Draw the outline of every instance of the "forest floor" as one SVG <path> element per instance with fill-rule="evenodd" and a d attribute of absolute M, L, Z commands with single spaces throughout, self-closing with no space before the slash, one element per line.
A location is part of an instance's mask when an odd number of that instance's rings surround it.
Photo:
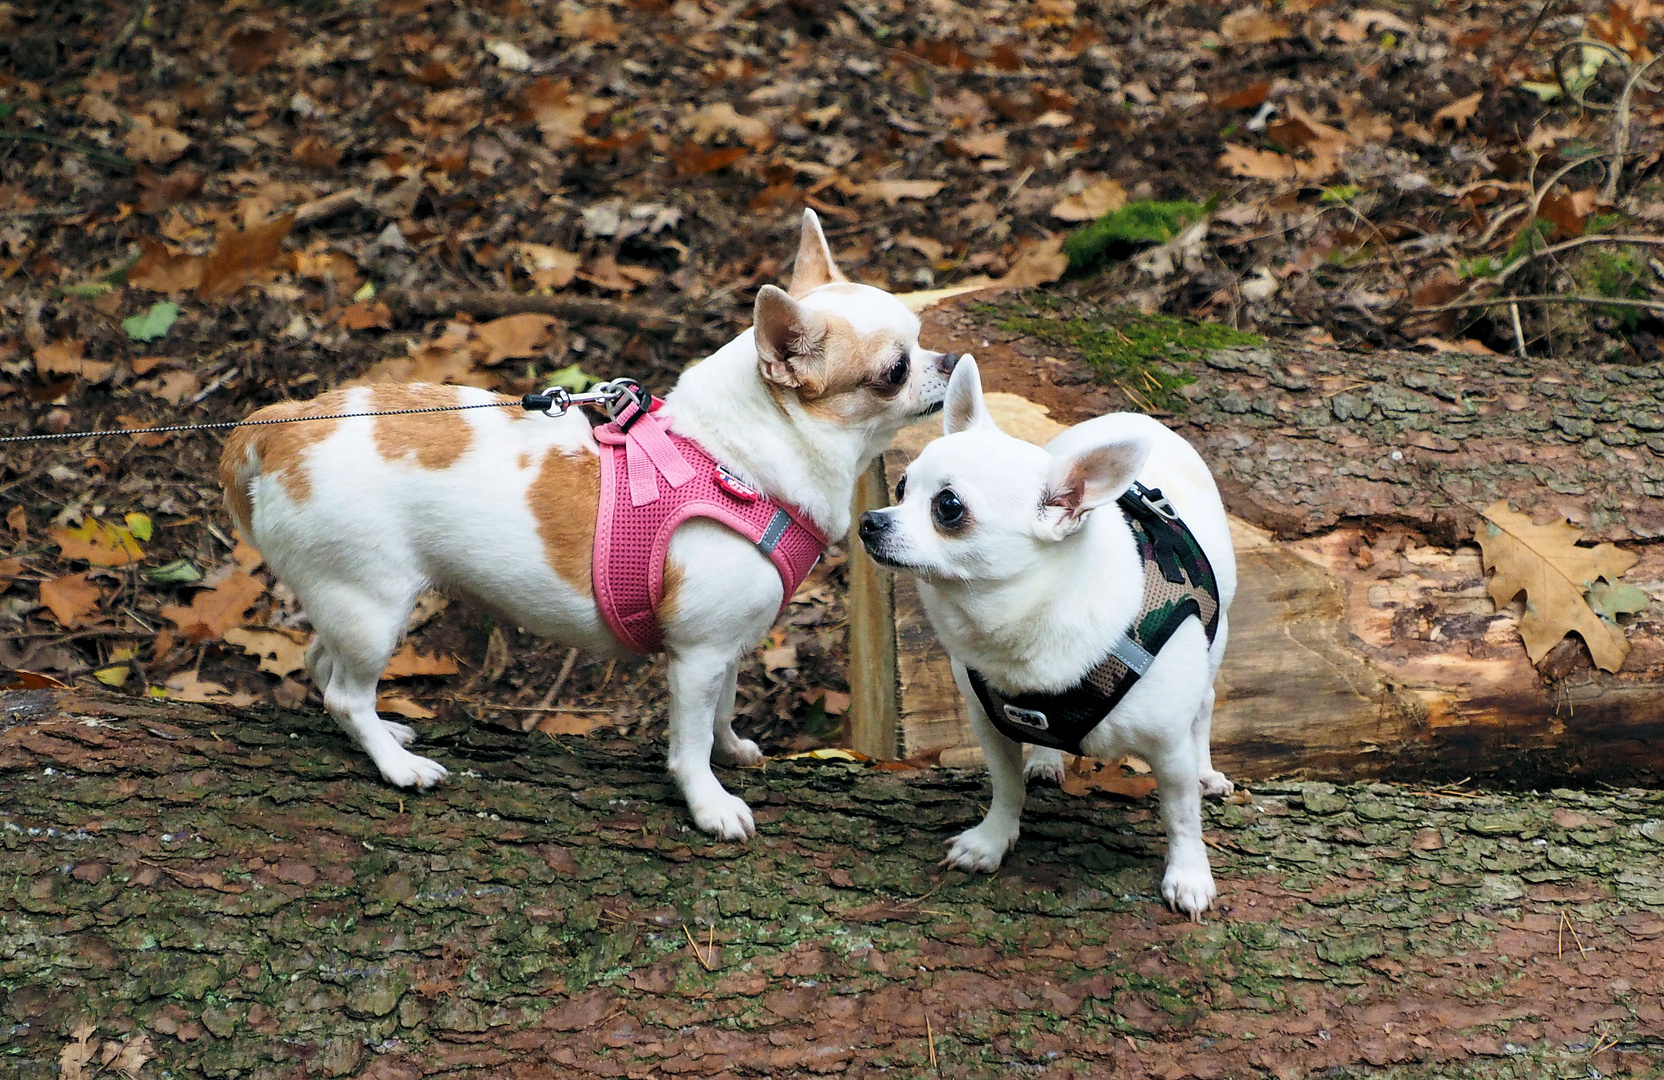
<path fill-rule="evenodd" d="M 1529 796 L 1273 786 L 1210 814 L 1226 908 L 1199 929 L 1158 912 L 1149 806 L 1042 794 L 1012 863 L 992 881 L 931 871 L 941 840 L 973 820 L 982 781 L 968 774 L 780 763 L 732 778 L 763 809 L 764 837 L 741 850 L 689 834 L 653 759 L 665 712 L 662 673 L 651 661 L 590 663 L 458 604 L 423 604 L 383 709 L 410 717 L 454 768 L 455 785 L 404 805 L 335 734 L 299 667 L 305 616 L 233 536 L 212 476 L 218 435 L 174 434 L 0 448 L 0 665 L 17 688 L 0 695 L 0 840 L 9 870 L 0 912 L 0 1053 L 31 1075 L 499 1072 L 654 1075 L 939 1068 L 942 1075 L 1296 1076 L 1332 1067 L 1390 1076 L 1563 1076 L 1654 1068 L 1663 896 L 1651 794 Z M 37 433 L 236 420 L 261 405 L 353 382 L 425 379 L 524 391 L 564 378 L 638 376 L 656 389 L 748 324 L 754 290 L 787 274 L 801 208 L 815 207 L 849 276 L 902 291 L 991 278 L 1189 316 L 1304 344 L 1499 352 L 1611 365 L 1658 362 L 1659 107 L 1647 70 L 1660 12 L 1639 3 L 1157 5 L 802 2 L 452 3 L 403 0 L 213 4 L 66 0 L 0 7 L 0 432 Z M 777 754 L 836 742 L 847 695 L 842 550 L 833 548 L 741 678 L 739 727 Z M 1064 252 L 1068 232 L 1131 206 L 1151 232 Z M 1147 365 L 1105 402 L 1160 406 L 1164 372 Z M 1522 302 L 1519 333 L 1497 295 L 1592 298 Z M 679 927 L 719 947 L 709 973 Z"/>

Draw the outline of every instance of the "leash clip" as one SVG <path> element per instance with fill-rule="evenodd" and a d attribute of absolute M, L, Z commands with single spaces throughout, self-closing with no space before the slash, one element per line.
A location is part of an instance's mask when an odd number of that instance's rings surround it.
<path fill-rule="evenodd" d="M 1162 518 L 1169 521 L 1179 521 L 1179 516 L 1169 501 L 1159 489 L 1149 489 L 1138 483 L 1135 494 L 1141 504 Z"/>
<path fill-rule="evenodd" d="M 651 397 L 635 379 L 621 378 L 596 384 L 591 390 L 575 394 L 566 388 L 558 385 L 550 386 L 542 392 L 524 394 L 521 400 L 522 407 L 528 411 L 541 411 L 556 417 L 563 416 L 573 405 L 599 405 L 624 431 L 640 412 L 646 412 L 651 402 Z M 629 411 L 633 404 L 637 411 Z"/>
<path fill-rule="evenodd" d="M 541 393 L 529 393 L 522 396 L 522 407 L 528 411 L 541 411 L 556 417 L 563 416 L 575 401 L 572 393 L 563 386 L 550 386 Z"/>

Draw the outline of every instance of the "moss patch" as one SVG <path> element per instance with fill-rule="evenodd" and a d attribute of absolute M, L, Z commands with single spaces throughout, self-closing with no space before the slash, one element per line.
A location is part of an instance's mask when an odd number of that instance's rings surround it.
<path fill-rule="evenodd" d="M 1203 217 L 1208 210 L 1200 204 L 1187 201 L 1146 201 L 1130 203 L 1101 217 L 1090 225 L 1073 233 L 1064 241 L 1062 249 L 1068 257 L 1071 272 L 1087 272 L 1113 260 L 1125 258 L 1138 248 L 1170 241 L 1189 225 Z"/>
<path fill-rule="evenodd" d="M 1180 366 L 1217 348 L 1263 345 L 1262 337 L 1223 325 L 1158 314 L 1146 314 L 1127 308 L 1103 310 L 1078 305 L 1066 315 L 1054 299 L 1037 295 L 1019 303 L 1006 302 L 977 305 L 975 310 L 999 320 L 1000 329 L 1073 350 L 1093 368 L 1099 382 L 1117 386 L 1146 408 L 1182 412 L 1185 400 L 1176 391 L 1193 380 Z"/>

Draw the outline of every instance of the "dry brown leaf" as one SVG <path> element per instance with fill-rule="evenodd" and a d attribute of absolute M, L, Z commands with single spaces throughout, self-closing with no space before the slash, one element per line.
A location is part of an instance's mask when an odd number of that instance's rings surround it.
<path fill-rule="evenodd" d="M 160 613 L 178 626 L 184 637 L 193 642 L 217 640 L 228 630 L 241 625 L 244 614 L 265 591 L 265 585 L 248 574 L 239 571 L 231 574 L 216 587 L 197 592 L 189 605 L 166 605 Z"/>
<path fill-rule="evenodd" d="M 1428 336 L 1415 341 L 1416 346 L 1430 348 L 1439 353 L 1450 352 L 1493 356 L 1498 355 L 1482 342 L 1472 339 L 1464 339 L 1455 343 L 1435 336 Z"/>
<path fill-rule="evenodd" d="M 126 137 L 126 148 L 128 156 L 136 160 L 157 164 L 165 164 L 181 156 L 191 145 L 191 139 L 178 131 L 158 124 L 148 116 L 141 114 L 133 116 L 133 125 Z"/>
<path fill-rule="evenodd" d="M 1008 146 L 1008 135 L 1003 132 L 987 132 L 955 136 L 954 140 L 966 155 L 973 158 L 1001 158 L 1005 156 Z"/>
<path fill-rule="evenodd" d="M 1068 257 L 1060 250 L 1065 236 L 1059 234 L 1033 244 L 1021 252 L 1005 276 L 998 280 L 997 285 L 1015 287 L 1030 287 L 1057 281 L 1068 268 Z"/>
<path fill-rule="evenodd" d="M 1464 128 L 1469 120 L 1474 116 L 1483 97 L 1483 92 L 1479 91 L 1454 101 L 1435 112 L 1433 118 L 1435 124 L 1441 120 L 1449 120 L 1458 129 Z"/>
<path fill-rule="evenodd" d="M 1488 524 L 1476 530 L 1485 566 L 1493 572 L 1487 583 L 1490 595 L 1500 609 L 1523 591 L 1527 597 L 1526 611 L 1520 621 L 1520 632 L 1532 663 L 1537 663 L 1570 632 L 1581 635 L 1598 667 L 1611 673 L 1619 670 L 1630 648 L 1623 630 L 1602 620 L 1586 602 L 1585 594 L 1601 577 L 1613 583 L 1637 562 L 1639 557 L 1606 542 L 1589 548 L 1576 545 L 1583 532 L 1562 519 L 1538 526 L 1525 515 L 1510 510 L 1506 501 L 1498 501 L 1482 513 Z"/>
<path fill-rule="evenodd" d="M 852 192 L 863 200 L 872 201 L 882 200 L 893 208 L 901 199 L 927 199 L 935 196 L 945 185 L 943 181 L 923 180 L 882 180 L 852 185 Z"/>
<path fill-rule="evenodd" d="M 173 675 L 165 681 L 164 685 L 169 691 L 169 699 L 188 702 L 217 704 L 238 707 L 251 705 L 260 700 L 255 695 L 244 692 L 232 692 L 223 685 L 203 680 L 195 670 L 186 670 Z"/>
<path fill-rule="evenodd" d="M 388 305 L 380 301 L 359 301 L 348 306 L 341 312 L 341 323 L 347 330 L 360 330 L 372 328 L 390 329 L 392 325 L 392 313 Z"/>
<path fill-rule="evenodd" d="M 560 320 L 544 315 L 528 313 L 502 317 L 477 327 L 475 331 L 476 339 L 485 346 L 486 352 L 479 362 L 489 366 L 511 358 L 533 358 L 542 356 L 551 341 L 557 337 L 562 327 Z"/>
<path fill-rule="evenodd" d="M 643 284 L 648 284 L 659 276 L 657 271 L 644 267 L 618 263 L 611 253 L 605 253 L 589 261 L 577 275 L 581 279 L 602 288 L 614 291 L 628 292 Z"/>
<path fill-rule="evenodd" d="M 612 716 L 605 714 L 590 714 L 578 715 L 567 713 L 560 713 L 552 716 L 546 716 L 538 724 L 535 730 L 551 735 L 562 735 L 583 736 L 612 723 Z"/>
<path fill-rule="evenodd" d="M 97 608 L 102 592 L 98 586 L 88 581 L 85 572 L 58 577 L 42 582 L 39 590 L 40 600 L 52 613 L 58 623 L 66 628 L 72 628 L 84 624 L 87 616 Z"/>
<path fill-rule="evenodd" d="M 87 1080 L 92 1074 L 87 1067 L 95 1053 L 96 1045 L 89 1040 L 96 1030 L 96 1025 L 90 1021 L 79 1021 L 72 1032 L 72 1041 L 61 1050 L 58 1061 L 61 1080 Z"/>
<path fill-rule="evenodd" d="M 747 145 L 757 149 L 767 149 L 774 141 L 773 131 L 769 124 L 761 120 L 738 114 L 729 103 L 715 103 L 699 110 L 690 116 L 691 136 L 697 143 L 708 144 L 721 135 L 732 133 Z"/>
<path fill-rule="evenodd" d="M 742 146 L 707 149 L 695 142 L 689 141 L 671 149 L 671 157 L 680 175 L 703 175 L 720 170 L 747 156 L 751 152 L 750 148 Z"/>
<path fill-rule="evenodd" d="M 68 339 L 40 346 L 35 352 L 34 359 L 36 373 L 44 378 L 55 375 L 74 375 L 94 384 L 99 383 L 110 377 L 116 367 L 115 363 L 87 359 L 82 355 L 83 343 L 77 339 Z"/>
<path fill-rule="evenodd" d="M 141 164 L 136 171 L 136 178 L 142 190 L 138 205 L 140 212 L 154 214 L 184 200 L 199 191 L 203 185 L 203 176 L 184 167 L 167 174 L 158 174 Z"/>
<path fill-rule="evenodd" d="M 156 1055 L 147 1034 L 142 1031 L 132 1035 L 121 1044 L 120 1052 L 116 1055 L 110 1066 L 130 1080 L 137 1078 L 143 1066 Z"/>
<path fill-rule="evenodd" d="M 260 657 L 259 670 L 273 673 L 281 677 L 305 668 L 304 656 L 313 636 L 302 631 L 269 629 L 254 627 L 232 627 L 223 633 L 224 640 L 239 647 L 247 654 Z"/>
<path fill-rule="evenodd" d="M 947 246 L 939 241 L 926 237 L 921 237 L 905 231 L 894 239 L 897 246 L 910 249 L 919 252 L 932 262 L 940 261 L 947 250 Z"/>
<path fill-rule="evenodd" d="M 203 260 L 199 294 L 208 299 L 228 297 L 273 270 L 284 253 L 282 243 L 294 222 L 294 213 L 289 213 L 264 224 L 240 231 L 222 230 L 215 247 Z"/>
<path fill-rule="evenodd" d="M 413 644 L 406 642 L 394 655 L 382 675 L 384 679 L 408 677 L 456 674 L 460 670 L 454 656 L 418 653 Z"/>
<path fill-rule="evenodd" d="M 584 8 L 574 3 L 563 5 L 560 21 L 560 32 L 564 37 L 581 39 L 600 44 L 618 43 L 621 36 L 621 27 L 604 7 Z"/>
<path fill-rule="evenodd" d="M 182 370 L 170 370 L 154 378 L 133 384 L 135 388 L 142 390 L 173 405 L 177 405 L 187 397 L 196 393 L 200 388 L 200 381 L 194 373 Z M 150 422 L 138 421 L 129 426 L 150 426 Z"/>
<path fill-rule="evenodd" d="M 49 530 L 49 536 L 60 548 L 62 556 L 67 559 L 83 559 L 97 566 L 124 566 L 139 560 L 143 554 L 141 546 L 126 527 L 89 518 L 80 526 L 53 525 Z"/>
<path fill-rule="evenodd" d="M 791 644 L 784 644 L 778 646 L 762 649 L 761 658 L 766 668 L 771 671 L 782 670 L 798 667 L 798 656 L 796 646 Z"/>
<path fill-rule="evenodd" d="M 1220 25 L 1220 35 L 1228 41 L 1239 44 L 1263 44 L 1288 38 L 1293 34 L 1292 26 L 1286 21 L 1274 18 L 1265 12 L 1254 8 L 1245 8 L 1225 16 Z"/>
<path fill-rule="evenodd" d="M 576 253 L 551 246 L 526 242 L 514 244 L 519 263 L 539 288 L 562 288 L 573 280 L 582 262 L 581 256 Z"/>
<path fill-rule="evenodd" d="M 1127 799 L 1138 799 L 1146 797 L 1156 790 L 1157 784 L 1152 776 L 1135 773 L 1129 775 L 1123 767 L 1124 760 L 1106 762 L 1094 759 L 1077 758 L 1071 767 L 1066 770 L 1060 786 L 1066 794 L 1079 797 L 1096 790 Z"/>
<path fill-rule="evenodd" d="M 1061 220 L 1073 222 L 1094 220 L 1105 214 L 1122 208 L 1127 200 L 1125 189 L 1117 180 L 1104 179 L 1075 194 L 1062 199 L 1051 208 L 1051 215 Z"/>
<path fill-rule="evenodd" d="M 523 94 L 523 99 L 547 146 L 556 150 L 569 148 L 576 137 L 584 133 L 587 119 L 590 114 L 605 107 L 605 102 L 573 94 L 570 80 L 564 79 L 558 81 L 544 77 L 527 87 Z"/>
<path fill-rule="evenodd" d="M 384 715 L 389 713 L 409 719 L 433 719 L 437 714 L 407 697 L 400 695 L 379 695 L 376 702 L 376 710 Z"/>
<path fill-rule="evenodd" d="M 203 257 L 173 252 L 165 245 L 148 237 L 140 237 L 141 257 L 128 272 L 128 284 L 133 287 L 173 295 L 197 288 L 202 281 Z"/>

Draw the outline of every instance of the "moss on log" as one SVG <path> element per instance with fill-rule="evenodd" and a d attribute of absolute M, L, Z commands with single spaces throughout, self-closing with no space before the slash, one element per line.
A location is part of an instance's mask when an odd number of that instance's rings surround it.
<path fill-rule="evenodd" d="M 940 1076 L 1294 1077 L 1334 1067 L 1349 1075 L 1529 1077 L 1653 1067 L 1664 1011 L 1664 799 L 1641 791 L 1532 797 L 1433 793 L 1389 786 L 1271 785 L 1207 813 L 1223 907 L 1202 927 L 1183 923 L 1157 905 L 1160 843 L 1152 806 L 1037 792 L 1019 846 L 996 877 L 937 869 L 942 842 L 977 819 L 986 784 L 978 773 L 781 762 L 725 776 L 757 808 L 761 835 L 749 846 L 717 844 L 692 831 L 652 748 L 426 724 L 422 742 L 452 769 L 452 783 L 421 796 L 390 790 L 323 716 L 268 711 L 241 713 L 83 692 L 12 691 L 0 697 L 0 1072 L 26 1080 L 51 1078 L 78 1028 L 98 1053 L 147 1039 L 145 1077 L 475 1077 L 927 1075 L 933 1054 Z"/>

